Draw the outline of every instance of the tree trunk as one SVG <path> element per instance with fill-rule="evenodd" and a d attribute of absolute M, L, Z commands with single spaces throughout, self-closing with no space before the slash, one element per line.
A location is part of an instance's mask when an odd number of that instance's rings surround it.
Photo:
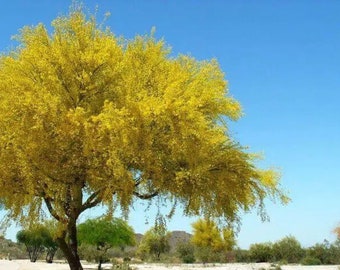
<path fill-rule="evenodd" d="M 98 270 L 102 270 L 102 268 L 101 268 L 103 260 L 101 256 L 99 259 Z"/>
<path fill-rule="evenodd" d="M 58 237 L 57 242 L 64 255 L 65 256 L 70 268 L 70 270 L 83 270 L 78 254 L 76 256 L 72 251 L 70 246 L 66 243 L 65 239 L 61 238 L 59 238 Z"/>
<path fill-rule="evenodd" d="M 56 252 L 56 249 L 50 248 L 52 249 L 48 249 L 46 255 L 46 259 L 45 259 L 47 263 L 53 263 L 53 259 Z"/>
<path fill-rule="evenodd" d="M 75 219 L 73 223 L 73 221 L 69 221 L 68 227 L 67 230 L 67 235 L 69 240 L 67 244 L 64 237 L 57 238 L 57 242 L 59 247 L 62 251 L 65 256 L 70 268 L 70 270 L 83 270 L 78 253 L 77 234 L 76 228 L 76 224 Z"/>

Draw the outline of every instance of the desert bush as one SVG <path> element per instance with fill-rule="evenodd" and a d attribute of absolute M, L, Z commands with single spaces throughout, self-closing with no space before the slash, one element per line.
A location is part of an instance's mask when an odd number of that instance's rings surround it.
<path fill-rule="evenodd" d="M 234 251 L 235 261 L 238 262 L 249 262 L 251 261 L 250 257 L 250 253 L 249 250 L 242 249 L 238 248 L 237 247 Z"/>
<path fill-rule="evenodd" d="M 272 247 L 273 254 L 273 258 L 277 261 L 287 260 L 288 263 L 298 263 L 304 257 L 305 253 L 304 249 L 302 248 L 300 243 L 299 243 L 295 237 L 291 236 L 288 236 L 284 238 L 275 243 Z"/>
<path fill-rule="evenodd" d="M 198 247 L 196 245 L 195 250 L 195 256 L 200 262 L 205 263 L 220 262 L 221 260 L 222 255 L 221 252 L 215 251 L 217 252 L 212 252 L 211 248 L 202 246 Z"/>
<path fill-rule="evenodd" d="M 260 243 L 252 244 L 250 247 L 249 251 L 249 255 L 250 261 L 257 262 L 271 262 L 273 259 L 273 247 L 272 243 L 266 242 L 268 243 Z"/>
<path fill-rule="evenodd" d="M 322 244 L 318 243 L 311 247 L 307 249 L 306 254 L 307 252 L 307 256 L 302 260 L 308 259 L 307 261 L 308 263 L 310 259 L 317 259 L 319 262 L 319 264 L 330 264 L 331 262 L 330 244 L 329 243 L 328 241 L 324 241 Z"/>
<path fill-rule="evenodd" d="M 178 244 L 176 248 L 176 251 L 179 257 L 182 261 L 184 263 L 193 263 L 195 262 L 194 247 L 192 243 L 188 242 L 182 242 Z"/>
<path fill-rule="evenodd" d="M 95 246 L 87 244 L 83 244 L 78 247 L 78 250 L 80 258 L 85 260 L 89 262 L 94 262 L 98 263 L 102 258 L 102 262 L 106 262 L 110 261 L 110 255 L 108 252 L 104 254 L 99 250 L 99 252 Z"/>
<path fill-rule="evenodd" d="M 339 239 L 332 244 L 331 244 L 329 248 L 330 264 L 340 264 L 340 239 Z"/>
<path fill-rule="evenodd" d="M 322 265 L 323 264 L 340 264 L 340 241 L 338 240 L 332 244 L 331 244 L 326 240 L 325 239 L 323 243 L 318 243 L 311 247 L 307 249 L 307 256 L 319 259 Z"/>
<path fill-rule="evenodd" d="M 320 259 L 315 257 L 309 256 L 307 256 L 303 258 L 300 263 L 303 265 L 321 265 L 322 263 Z"/>
<path fill-rule="evenodd" d="M 172 233 L 168 232 L 164 224 L 157 224 L 146 232 L 141 240 L 137 251 L 137 255 L 143 260 L 149 259 L 158 261 L 162 260 L 161 255 L 170 252 L 170 247 L 169 240 Z"/>

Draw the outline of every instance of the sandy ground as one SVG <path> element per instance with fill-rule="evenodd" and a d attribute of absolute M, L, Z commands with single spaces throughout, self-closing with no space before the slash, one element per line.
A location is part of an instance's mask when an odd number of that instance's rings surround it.
<path fill-rule="evenodd" d="M 154 264 L 143 264 L 131 265 L 133 269 L 138 270 L 201 270 L 199 269 L 206 270 L 255 270 L 270 269 L 270 264 L 266 263 L 254 264 L 249 264 L 234 263 L 230 264 L 223 264 L 209 265 L 203 266 L 202 264 L 180 265 Z M 0 260 L 0 270 L 65 270 L 69 269 L 68 265 L 63 263 L 57 263 L 49 264 L 42 262 L 31 263 L 27 260 L 15 260 L 11 261 L 5 260 Z M 290 265 L 281 266 L 281 270 L 339 270 L 340 268 L 339 266 L 310 266 Z M 97 265 L 92 264 L 88 264 L 84 262 L 83 264 L 84 270 L 96 269 Z M 103 264 L 104 269 L 111 269 L 111 265 L 107 264 Z"/>

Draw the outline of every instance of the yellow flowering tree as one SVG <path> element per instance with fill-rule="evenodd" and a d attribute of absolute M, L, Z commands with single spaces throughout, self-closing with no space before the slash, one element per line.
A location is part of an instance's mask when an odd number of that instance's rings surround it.
<path fill-rule="evenodd" d="M 201 259 L 203 263 L 209 262 L 216 261 L 220 260 L 222 255 L 226 252 L 232 250 L 236 243 L 235 235 L 231 228 L 225 228 L 221 231 L 213 220 L 205 219 L 200 219 L 192 224 L 193 231 L 193 235 L 191 239 L 192 244 L 195 246 L 196 252 L 196 256 Z"/>
<path fill-rule="evenodd" d="M 135 198 L 147 200 L 157 197 L 174 205 L 181 205 L 186 215 L 203 215 L 211 217 L 219 217 L 229 222 L 239 222 L 239 211 L 258 206 L 263 211 L 263 201 L 267 196 L 285 201 L 286 197 L 279 189 L 276 174 L 270 170 L 259 170 L 254 164 L 254 157 L 229 136 L 226 121 L 239 119 L 241 112 L 239 103 L 229 96 L 224 75 L 216 61 L 199 61 L 187 56 L 171 57 L 169 48 L 161 41 L 157 41 L 151 36 L 137 36 L 132 41 L 118 38 L 108 30 L 98 26 L 94 17 L 88 17 L 79 9 L 74 9 L 69 15 L 60 17 L 53 21 L 51 34 L 42 23 L 35 27 L 24 27 L 18 36 L 20 44 L 18 48 L 0 57 L 0 197 L 9 217 L 22 222 L 33 222 L 48 211 L 59 223 L 57 242 L 67 259 L 71 269 L 82 269 L 78 256 L 76 222 L 81 213 L 100 204 L 106 205 L 111 213 L 117 205 L 127 212 Z"/>

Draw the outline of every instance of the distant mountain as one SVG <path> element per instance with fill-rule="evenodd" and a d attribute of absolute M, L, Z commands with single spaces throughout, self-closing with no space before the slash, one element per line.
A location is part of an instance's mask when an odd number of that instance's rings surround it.
<path fill-rule="evenodd" d="M 2 236 L 0 236 L 0 259 L 8 259 L 9 256 L 12 259 L 28 259 L 27 254 L 24 248 L 20 245 L 10 240 L 6 239 Z"/>
<path fill-rule="evenodd" d="M 184 231 L 172 231 L 171 234 L 170 241 L 169 239 L 170 245 L 170 250 L 171 252 L 175 251 L 178 244 L 179 243 L 183 242 L 187 242 L 191 240 L 192 235 Z"/>
<path fill-rule="evenodd" d="M 136 242 L 137 244 L 138 245 L 143 237 L 143 234 L 137 233 L 135 235 Z"/>
<path fill-rule="evenodd" d="M 171 234 L 170 241 L 169 239 L 170 247 L 170 252 L 174 252 L 175 251 L 178 244 L 179 243 L 183 242 L 187 242 L 191 240 L 192 235 L 184 231 L 172 231 Z M 135 236 L 137 245 L 137 247 L 143 237 L 143 234 L 137 233 Z"/>

